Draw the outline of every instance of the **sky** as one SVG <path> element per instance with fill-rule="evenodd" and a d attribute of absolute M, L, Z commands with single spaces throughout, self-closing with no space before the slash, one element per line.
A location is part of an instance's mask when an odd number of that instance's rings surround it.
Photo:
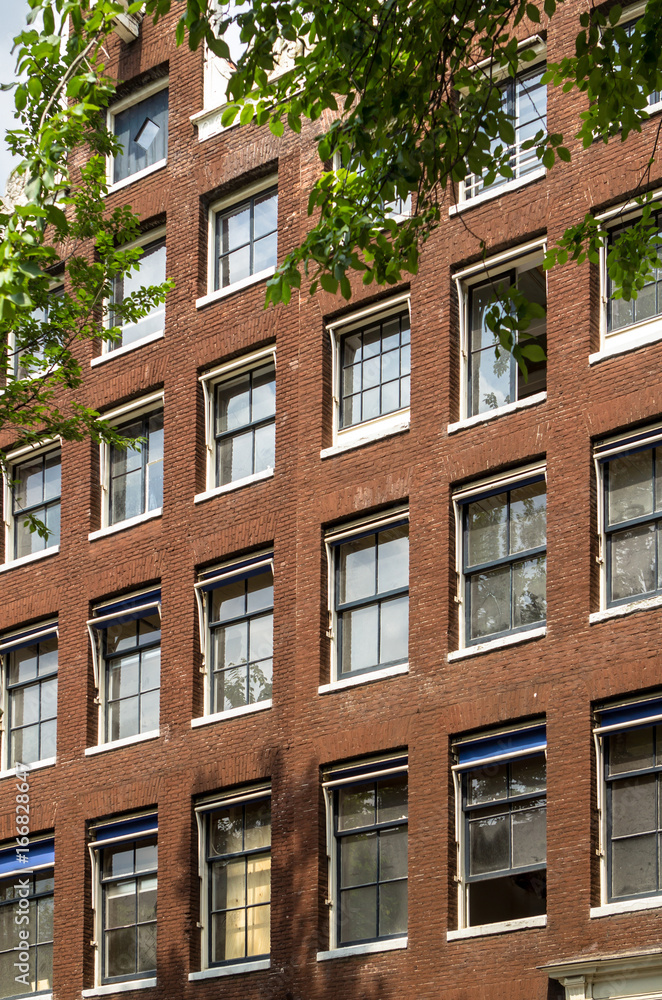
<path fill-rule="evenodd" d="M 0 83 L 8 83 L 13 81 L 15 64 L 14 57 L 10 54 L 13 43 L 13 37 L 21 30 L 25 20 L 28 8 L 27 0 L 5 0 L 2 6 L 2 19 L 0 23 Z M 4 192 L 7 178 L 12 168 L 11 156 L 6 149 L 4 138 L 5 131 L 13 126 L 13 117 L 14 99 L 13 92 L 0 92 L 0 129 L 2 136 L 0 143 L 0 196 Z"/>

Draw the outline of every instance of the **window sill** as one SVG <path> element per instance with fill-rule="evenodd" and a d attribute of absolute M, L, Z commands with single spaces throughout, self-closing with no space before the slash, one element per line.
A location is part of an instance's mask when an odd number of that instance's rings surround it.
<path fill-rule="evenodd" d="M 637 349 L 662 339 L 662 319 L 659 315 L 652 320 L 628 327 L 621 332 L 611 334 L 604 338 L 602 347 L 599 351 L 589 355 L 589 366 L 608 358 Z"/>
<path fill-rule="evenodd" d="M 449 207 L 449 217 L 465 211 L 477 205 L 496 198 L 508 193 L 519 189 L 545 176 L 547 170 L 542 166 L 527 174 L 523 177 L 510 180 L 500 185 L 496 189 L 491 188 L 465 201 Z"/>
<path fill-rule="evenodd" d="M 348 957 L 405 949 L 408 947 L 408 936 L 398 938 L 388 939 L 360 944 L 339 947 L 333 950 L 318 952 L 316 957 L 318 962 Z"/>
<path fill-rule="evenodd" d="M 30 774 L 34 771 L 49 767 L 54 766 L 56 762 L 56 757 L 51 757 L 26 765 L 25 768 L 26 772 Z M 4 778 L 11 777 L 16 775 L 16 767 L 1 771 L 0 772 L 0 780 Z"/>
<path fill-rule="evenodd" d="M 90 756 L 114 750 L 122 747 L 129 746 L 158 738 L 161 732 L 157 729 L 141 734 L 109 742 L 84 749 L 85 756 Z"/>
<path fill-rule="evenodd" d="M 232 125 L 226 126 L 222 125 L 222 117 L 227 107 L 227 102 L 212 108 L 206 108 L 190 116 L 189 120 L 198 128 L 198 141 L 201 142 L 220 134 L 234 127 L 240 123 L 236 118 Z"/>
<path fill-rule="evenodd" d="M 271 709 L 272 705 L 271 699 L 265 701 L 235 708 L 221 712 L 215 713 L 191 720 L 191 727 L 194 728 L 230 719 Z"/>
<path fill-rule="evenodd" d="M 612 915 L 643 911 L 662 907 L 662 896 L 657 896 L 644 899 L 636 899 L 617 901 L 590 908 L 590 918 L 594 919 Z"/>
<path fill-rule="evenodd" d="M 59 553 L 59 544 L 46 549 L 42 551 L 19 558 L 0 566 L 0 573 L 6 572 L 10 570 L 39 560 Z"/>
<path fill-rule="evenodd" d="M 383 417 L 376 418 L 351 428 L 337 432 L 335 443 L 331 447 L 320 450 L 320 458 L 324 459 L 393 435 L 408 431 L 410 427 L 410 410 L 406 409 Z"/>
<path fill-rule="evenodd" d="M 615 618 L 622 617 L 641 611 L 651 610 L 662 607 L 662 595 L 635 601 L 630 603 L 606 609 L 589 615 L 589 624 L 595 624 Z"/>
<path fill-rule="evenodd" d="M 221 967 L 217 967 L 191 973 L 187 976 L 189 981 L 197 981 L 228 976 L 235 975 L 244 974 L 257 971 L 270 969 L 272 961 L 268 958 L 261 960 L 243 962 Z"/>
<path fill-rule="evenodd" d="M 167 160 L 163 159 L 154 164 L 139 171 L 117 182 L 110 184 L 108 188 L 107 197 L 137 181 L 138 181 L 164 168 L 167 164 Z"/>
<path fill-rule="evenodd" d="M 110 351 L 106 351 L 99 356 L 92 359 L 90 363 L 91 367 L 96 366 L 125 355 L 148 344 L 160 339 L 164 338 L 164 331 L 161 331 L 144 337 L 132 343 Z"/>
<path fill-rule="evenodd" d="M 236 292 L 267 279 L 275 273 L 276 267 L 272 266 L 222 288 L 209 293 L 197 299 L 195 303 L 196 309 L 201 309 L 209 304 L 222 299 Z"/>
<path fill-rule="evenodd" d="M 200 503 L 212 498 L 241 488 L 248 485 L 270 478 L 274 477 L 274 468 L 268 468 L 266 470 L 222 486 L 211 489 L 199 494 L 194 497 L 194 503 Z"/>
<path fill-rule="evenodd" d="M 404 675 L 409 672 L 409 664 L 405 663 L 384 668 L 358 675 L 339 679 L 330 683 L 319 686 L 318 691 L 320 695 L 331 693 L 335 691 L 375 682 L 396 676 Z"/>
<path fill-rule="evenodd" d="M 482 424 L 502 416 L 545 402 L 548 394 L 544 391 L 533 395 L 523 400 L 519 400 L 514 403 L 508 404 L 500 408 L 475 415 L 453 423 L 448 424 L 446 432 L 450 435 L 463 429 Z"/>
<path fill-rule="evenodd" d="M 95 531 L 88 534 L 88 541 L 92 541 L 130 528 L 136 525 L 156 518 L 162 516 L 162 508 L 156 508 L 156 509 L 107 527 Z"/>
<path fill-rule="evenodd" d="M 532 928 L 538 928 L 545 927 L 547 920 L 546 915 L 529 917 L 499 922 L 492 924 L 480 925 L 447 932 L 447 941 L 452 941 L 505 933 Z"/>
<path fill-rule="evenodd" d="M 512 635 L 508 635 L 448 653 L 446 661 L 451 662 L 498 649 L 545 637 L 547 630 L 546 624 L 544 626 Z"/>
<path fill-rule="evenodd" d="M 82 998 L 87 998 L 107 995 L 119 992 L 124 992 L 141 989 L 156 987 L 157 983 L 156 977 L 108 984 L 95 987 L 96 988 L 81 991 Z"/>

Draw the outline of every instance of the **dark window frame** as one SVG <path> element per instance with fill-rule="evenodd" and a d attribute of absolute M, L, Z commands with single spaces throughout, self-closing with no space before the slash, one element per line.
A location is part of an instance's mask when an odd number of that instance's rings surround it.
<path fill-rule="evenodd" d="M 256 431 L 273 424 L 275 437 L 276 413 L 276 366 L 273 356 L 250 367 L 236 371 L 230 371 L 213 383 L 212 416 L 212 441 L 214 460 L 214 489 L 229 486 L 244 479 L 259 475 L 267 471 L 271 466 L 256 471 Z M 248 376 L 249 383 L 248 387 L 251 418 L 248 423 L 220 432 L 216 430 L 219 417 L 219 395 L 230 382 Z M 222 458 L 221 454 L 224 443 L 251 431 L 251 467 L 253 471 L 248 476 L 221 482 Z M 269 381 L 273 384 L 274 394 L 274 409 L 272 414 L 256 420 L 252 419 L 253 407 L 253 383 L 256 376 L 269 371 L 273 373 Z"/>
<path fill-rule="evenodd" d="M 10 648 L 4 653 L 8 717 L 6 729 L 7 751 L 6 755 L 9 768 L 15 767 L 17 762 L 13 760 L 13 733 L 37 725 L 38 733 L 39 755 L 34 760 L 28 761 L 21 759 L 19 763 L 32 765 L 42 760 L 51 759 L 41 754 L 42 738 L 42 727 L 46 722 L 55 722 L 55 742 L 57 738 L 57 692 L 58 664 L 47 673 L 40 673 L 39 662 L 42 654 L 40 647 L 55 638 L 56 644 L 56 652 L 58 652 L 58 644 L 57 633 L 54 628 L 52 633 L 37 640 L 27 648 L 37 648 L 37 666 L 35 676 L 25 681 L 10 682 L 10 677 L 12 666 L 12 658 L 19 650 Z M 18 726 L 13 726 L 13 714 L 12 700 L 14 693 L 29 688 L 39 688 L 39 721 Z M 56 703 L 54 716 L 42 718 L 42 684 L 53 680 L 56 682 Z M 22 643 L 20 648 L 25 648 L 27 644 Z"/>
<path fill-rule="evenodd" d="M 143 690 L 142 685 L 143 663 L 143 654 L 161 647 L 160 613 L 156 609 L 151 615 L 146 613 L 133 621 L 136 628 L 136 645 L 113 652 L 108 652 L 108 631 L 111 625 L 100 629 L 101 635 L 101 652 L 103 667 L 104 703 L 104 716 L 103 725 L 105 742 L 115 742 L 111 737 L 111 706 L 134 698 L 138 698 L 138 733 L 125 737 L 120 736 L 115 739 L 129 738 L 144 734 L 141 725 L 143 696 L 159 692 L 159 707 L 160 705 L 160 669 L 159 671 L 159 686 Z M 112 699 L 110 697 L 111 669 L 114 663 L 126 657 L 138 655 L 138 691 Z M 140 623 L 154 617 L 159 618 L 159 630 L 146 634 L 150 637 L 144 642 L 140 643 Z M 157 717 L 157 730 L 159 722 Z M 153 731 L 149 729 L 144 732 Z"/>
<path fill-rule="evenodd" d="M 160 416 L 162 433 L 164 428 L 164 411 L 162 405 L 142 412 L 138 412 L 134 415 L 129 414 L 120 422 L 113 425 L 119 433 L 124 433 L 133 425 L 140 423 L 140 433 L 135 437 L 143 439 L 139 453 L 140 457 L 141 487 L 140 491 L 142 508 L 139 514 L 115 519 L 113 499 L 113 487 L 115 482 L 127 477 L 131 472 L 124 471 L 113 476 L 113 462 L 122 452 L 126 453 L 130 448 L 108 445 L 108 480 L 107 511 L 108 527 L 123 523 L 135 516 L 139 517 L 161 508 L 163 504 L 163 478 L 164 456 L 159 460 L 161 465 L 161 503 L 155 507 L 149 507 L 150 477 L 147 470 L 150 465 L 150 442 L 149 423 L 155 417 Z"/>
<path fill-rule="evenodd" d="M 138 971 L 138 933 L 139 927 L 152 924 L 157 928 L 157 916 L 152 920 L 139 922 L 138 917 L 138 886 L 144 879 L 157 878 L 157 901 L 158 899 L 158 834 L 138 835 L 134 839 L 123 841 L 120 846 L 126 850 L 131 846 L 133 851 L 133 872 L 118 876 L 104 876 L 104 852 L 117 846 L 117 842 L 111 842 L 98 848 L 99 882 L 101 914 L 101 940 L 99 944 L 101 951 L 100 963 L 101 975 L 101 984 L 128 982 L 152 977 L 156 975 L 156 964 L 153 969 Z M 135 884 L 135 922 L 122 926 L 134 928 L 136 944 L 136 971 L 127 975 L 111 976 L 107 974 L 106 961 L 106 935 L 116 928 L 108 928 L 106 924 L 106 891 L 108 886 L 129 883 Z M 157 864 L 153 868 L 136 871 L 135 851 L 136 847 L 147 846 L 152 842 L 157 849 Z"/>
<path fill-rule="evenodd" d="M 338 332 L 338 429 L 342 431 L 401 411 L 410 407 L 410 395 L 411 361 L 403 371 L 403 355 L 406 356 L 411 343 L 411 325 L 408 306 L 405 304 L 404 308 L 389 313 L 366 317 L 364 321 L 344 332 Z M 361 376 L 361 388 L 356 392 L 345 392 L 345 374 L 348 369 L 360 367 L 362 375 L 365 362 L 378 357 L 380 365 L 380 379 L 374 386 L 363 388 L 363 380 Z M 380 329 L 380 348 L 378 353 L 366 359 L 363 355 L 365 333 L 378 325 Z M 383 351 L 384 325 L 399 320 L 399 343 L 393 350 Z M 373 416 L 363 417 L 363 396 L 375 388 L 379 390 L 380 401 L 379 412 Z M 383 380 L 383 359 L 386 354 L 395 354 L 397 351 L 399 358 L 399 373 L 397 378 Z M 346 345 L 349 339 L 359 336 L 361 340 L 361 359 L 351 364 L 347 364 L 345 358 Z M 398 384 L 398 406 L 388 409 L 383 409 L 383 393 L 384 385 Z M 359 400 L 361 415 L 358 419 L 346 421 L 344 413 L 346 401 L 353 397 Z"/>
<path fill-rule="evenodd" d="M 255 216 L 255 204 L 257 200 L 264 199 L 268 196 L 276 196 L 276 217 L 278 212 L 278 187 L 277 183 L 244 198 L 242 198 L 215 211 L 213 216 L 214 254 L 213 291 L 219 291 L 230 288 L 244 279 L 239 279 L 235 282 L 229 280 L 226 284 L 222 282 L 222 260 L 244 247 L 249 247 L 249 269 L 248 280 L 261 272 L 255 270 L 254 251 L 256 242 L 276 233 L 276 259 L 273 266 L 277 264 L 277 257 L 278 219 L 276 218 L 276 227 L 268 232 L 263 234 L 256 240 L 254 228 Z M 248 206 L 250 213 L 250 233 L 248 241 L 223 253 L 221 244 L 223 220 Z"/>

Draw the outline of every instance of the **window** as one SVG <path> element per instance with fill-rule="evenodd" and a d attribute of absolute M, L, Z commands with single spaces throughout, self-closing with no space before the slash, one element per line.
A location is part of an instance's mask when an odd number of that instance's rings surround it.
<path fill-rule="evenodd" d="M 516 256 L 494 258 L 467 269 L 455 275 L 460 313 L 460 339 L 462 366 L 461 420 L 488 413 L 532 399 L 536 401 L 546 389 L 546 361 L 527 362 L 527 378 L 524 377 L 512 355 L 500 347 L 498 358 L 495 351 L 495 336 L 486 323 L 487 314 L 498 305 L 498 297 L 514 285 L 529 302 L 546 308 L 546 278 L 542 268 L 543 244 L 520 249 Z M 528 327 L 522 342 L 536 343 L 546 352 L 546 318 L 533 318 Z"/>
<path fill-rule="evenodd" d="M 34 309 L 32 313 L 32 319 L 37 325 L 31 337 L 21 346 L 17 348 L 15 334 L 9 333 L 9 350 L 13 363 L 13 379 L 31 379 L 49 373 L 57 366 L 57 358 L 52 356 L 47 357 L 45 346 L 40 338 L 41 324 L 47 323 L 50 311 L 56 299 L 64 295 L 64 284 L 54 283 L 48 293 L 49 302 L 45 308 Z"/>
<path fill-rule="evenodd" d="M 459 928 L 489 925 L 502 922 L 544 917 L 546 910 L 546 734 L 544 725 L 537 725 L 517 731 L 504 732 L 458 741 L 454 747 L 457 762 L 453 768 L 457 811 Z"/>
<path fill-rule="evenodd" d="M 252 480 L 272 475 L 275 462 L 275 424 L 276 388 L 275 351 L 272 347 L 218 368 L 201 377 L 205 401 L 207 444 L 207 493 L 214 490 L 243 485 Z"/>
<path fill-rule="evenodd" d="M 93 869 L 95 924 L 95 943 L 97 951 L 96 984 L 138 980 L 156 976 L 157 903 L 157 816 L 150 814 L 115 821 L 93 827 L 90 847 Z"/>
<path fill-rule="evenodd" d="M 273 661 L 273 558 L 271 553 L 206 572 L 196 585 L 201 641 L 207 688 L 205 695 L 205 714 L 214 714 L 271 704 Z"/>
<path fill-rule="evenodd" d="M 167 156 L 168 136 L 168 78 L 162 78 L 113 106 L 108 113 L 109 118 L 108 127 L 123 149 L 110 159 L 109 183 L 114 184 L 135 179 L 165 164 Z"/>
<path fill-rule="evenodd" d="M 118 525 L 122 525 L 160 514 L 163 500 L 163 393 L 158 393 L 143 402 L 141 406 L 131 405 L 105 415 L 104 419 L 112 422 L 120 434 L 134 443 L 125 446 L 101 444 L 102 508 L 102 530 Z"/>
<path fill-rule="evenodd" d="M 385 203 L 385 217 L 401 221 L 406 218 L 411 217 L 412 213 L 412 195 L 410 193 L 404 198 L 398 194 L 392 201 Z M 365 173 L 366 168 L 365 163 L 355 160 L 349 162 L 347 169 L 347 173 L 355 172 L 358 177 L 362 177 Z M 333 167 L 334 171 L 338 172 L 343 170 L 340 153 L 336 152 L 333 157 Z M 368 192 L 368 193 L 372 200 L 372 192 Z"/>
<path fill-rule="evenodd" d="M 124 317 L 116 311 L 116 307 L 121 306 L 125 298 L 149 286 L 161 285 L 166 279 L 166 252 L 165 231 L 163 227 L 143 238 L 136 244 L 142 247 L 138 270 L 134 270 L 125 275 L 115 278 L 109 310 L 109 325 L 121 327 L 121 339 L 112 342 L 103 341 L 104 352 L 113 352 L 157 338 L 163 334 L 165 321 L 165 304 L 157 305 L 145 316 L 136 321 Z"/>
<path fill-rule="evenodd" d="M 461 547 L 461 632 L 467 645 L 528 630 L 544 624 L 546 617 L 546 489 L 544 467 L 536 467 L 525 474 L 487 482 L 483 485 L 455 494 L 456 514 L 462 528 Z"/>
<path fill-rule="evenodd" d="M 210 969 L 239 965 L 237 972 L 269 967 L 270 939 L 271 864 L 271 806 L 269 785 L 256 788 L 207 800 L 196 808 L 200 850 L 202 957 L 202 969 Z"/>
<path fill-rule="evenodd" d="M 512 120 L 515 131 L 515 144 L 504 149 L 508 157 L 507 161 L 513 173 L 513 180 L 518 180 L 541 170 L 541 162 L 536 154 L 535 148 L 523 149 L 523 144 L 534 137 L 540 131 L 546 131 L 546 110 L 547 90 L 541 80 L 546 68 L 545 63 L 539 64 L 534 67 L 521 70 L 514 78 L 508 78 L 496 84 L 500 93 L 501 110 Z M 496 190 L 512 180 L 500 175 L 486 188 L 482 176 L 468 173 L 463 185 L 463 200 L 472 200 L 484 192 Z M 499 139 L 491 141 L 490 151 L 500 150 L 504 145 Z"/>
<path fill-rule="evenodd" d="M 210 293 L 228 288 L 237 289 L 267 277 L 274 273 L 277 262 L 277 219 L 278 196 L 276 178 L 272 176 L 251 186 L 238 196 L 221 200 L 210 207 L 210 262 L 209 289 Z"/>
<path fill-rule="evenodd" d="M 152 590 L 96 607 L 94 617 L 88 621 L 100 708 L 99 744 L 131 739 L 137 736 L 157 735 L 159 727 L 160 666 L 161 623 L 160 618 L 160 590 Z"/>
<path fill-rule="evenodd" d="M 327 818 L 327 850 L 329 865 L 330 950 L 373 942 L 384 942 L 407 939 L 408 860 L 408 788 L 406 755 L 331 770 L 324 775 L 323 785 Z"/>
<path fill-rule="evenodd" d="M 54 761 L 56 752 L 56 740 L 58 649 L 57 623 L 48 623 L 29 630 L 5 636 L 0 643 L 0 653 L 3 658 L 4 689 L 5 693 L 3 710 L 4 732 L 2 768 L 14 768 L 17 764 L 32 765 L 41 761 Z"/>
<path fill-rule="evenodd" d="M 380 518 L 336 530 L 326 535 L 327 555 L 330 573 L 331 623 L 330 633 L 333 641 L 333 679 L 337 681 L 350 676 L 406 664 L 408 659 L 409 559 L 408 518 L 405 509 Z"/>
<path fill-rule="evenodd" d="M 606 291 L 606 325 L 604 340 L 606 346 L 618 335 L 631 328 L 637 328 L 631 332 L 637 337 L 652 335 L 659 337 L 662 333 L 662 267 L 656 268 L 636 297 L 629 301 L 615 297 L 613 283 L 607 272 L 607 256 L 611 250 L 615 240 L 628 232 L 635 220 L 631 214 L 624 224 L 610 228 L 607 245 L 603 252 L 602 270 L 603 286 Z M 657 213 L 655 219 L 662 232 L 662 213 Z M 637 346 L 638 341 L 633 341 L 631 346 Z M 662 251 L 662 234 L 659 245 Z"/>
<path fill-rule="evenodd" d="M 601 846 L 601 900 L 603 905 L 628 900 L 635 900 L 662 895 L 662 875 L 660 861 L 662 845 L 662 699 L 658 697 L 606 707 L 598 710 L 596 732 Z"/>
<path fill-rule="evenodd" d="M 0 937 L 0 1000 L 50 992 L 52 988 L 53 948 L 54 862 L 54 840 L 33 841 L 19 853 L 15 845 L 0 851 L 0 926 L 4 930 Z"/>
<path fill-rule="evenodd" d="M 7 562 L 31 557 L 50 549 L 58 550 L 60 538 L 61 455 L 59 447 L 50 446 L 36 451 L 30 448 L 8 455 L 10 476 L 5 493 L 6 533 L 5 557 Z M 37 530 L 30 530 L 35 519 L 47 530 L 46 538 Z"/>

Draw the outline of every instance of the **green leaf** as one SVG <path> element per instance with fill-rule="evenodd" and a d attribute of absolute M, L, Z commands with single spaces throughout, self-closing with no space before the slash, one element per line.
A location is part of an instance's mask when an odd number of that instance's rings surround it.
<path fill-rule="evenodd" d="M 323 289 L 331 294 L 335 295 L 338 289 L 338 281 L 331 274 L 323 273 L 320 277 L 319 281 Z"/>
<path fill-rule="evenodd" d="M 535 23 L 540 23 L 540 14 L 538 8 L 532 3 L 527 3 L 526 8 L 526 13 L 528 18 Z"/>

